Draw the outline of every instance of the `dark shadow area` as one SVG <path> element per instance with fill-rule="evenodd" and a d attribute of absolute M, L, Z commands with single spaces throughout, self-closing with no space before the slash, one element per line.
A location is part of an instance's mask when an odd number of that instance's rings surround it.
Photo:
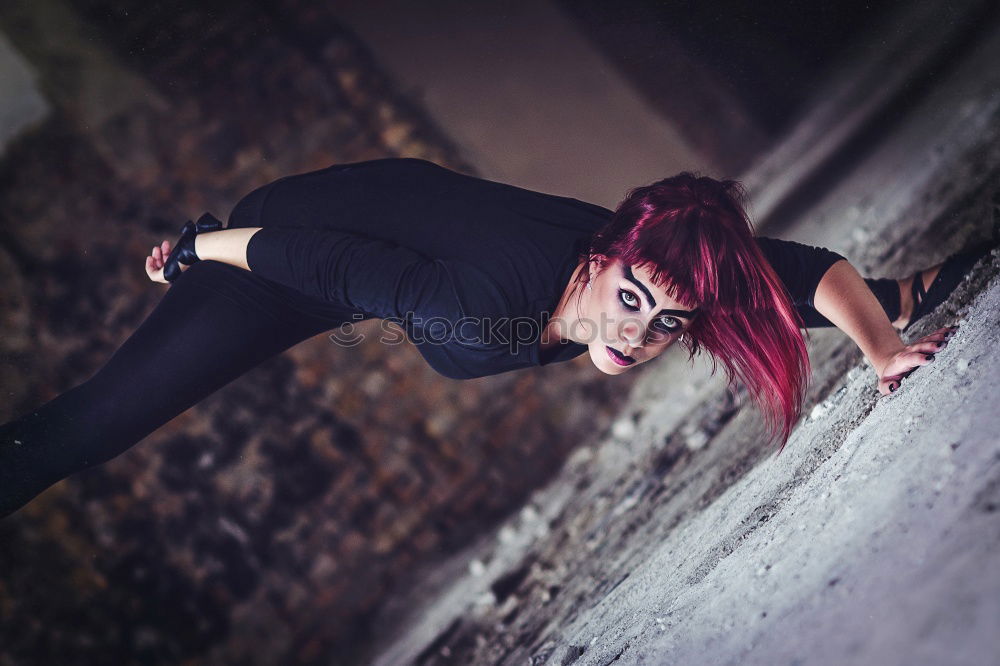
<path fill-rule="evenodd" d="M 833 3 L 763 3 L 746 0 L 727 0 L 720 2 L 627 0 L 611 3 L 594 0 L 563 0 L 559 5 L 576 20 L 586 34 L 661 113 L 672 119 L 694 144 L 702 148 L 731 175 L 739 174 L 759 152 L 770 146 L 802 112 L 804 106 L 824 88 L 833 67 L 869 38 L 874 27 L 886 28 L 888 18 L 907 4 L 900 1 L 872 3 L 861 0 Z"/>

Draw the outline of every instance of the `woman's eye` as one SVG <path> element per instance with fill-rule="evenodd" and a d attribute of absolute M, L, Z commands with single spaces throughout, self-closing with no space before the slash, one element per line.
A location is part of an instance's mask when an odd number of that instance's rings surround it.
<path fill-rule="evenodd" d="M 677 332 L 682 326 L 681 322 L 673 316 L 664 316 L 654 320 L 651 325 L 652 329 L 658 333 L 669 334 Z M 623 289 L 619 289 L 619 297 L 623 304 L 631 310 L 640 310 L 640 304 L 637 295 Z"/>
<path fill-rule="evenodd" d="M 672 333 L 677 331 L 681 326 L 680 322 L 675 317 L 662 317 L 657 319 L 654 324 L 654 328 L 659 331 L 665 333 Z"/>
<path fill-rule="evenodd" d="M 638 299 L 635 295 L 628 291 L 624 290 L 620 290 L 619 293 L 620 298 L 625 305 L 633 309 L 638 309 L 639 305 Z"/>

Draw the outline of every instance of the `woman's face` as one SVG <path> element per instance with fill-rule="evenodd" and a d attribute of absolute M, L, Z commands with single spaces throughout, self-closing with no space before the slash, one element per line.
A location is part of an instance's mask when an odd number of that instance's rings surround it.
<path fill-rule="evenodd" d="M 672 298 L 665 290 L 652 282 L 648 268 L 626 265 L 617 258 L 609 260 L 601 256 L 601 268 L 591 266 L 590 288 L 584 288 L 579 310 L 581 322 L 576 325 L 584 330 L 591 360 L 598 369 L 607 374 L 617 375 L 660 355 L 686 331 L 694 316 L 693 311 Z"/>

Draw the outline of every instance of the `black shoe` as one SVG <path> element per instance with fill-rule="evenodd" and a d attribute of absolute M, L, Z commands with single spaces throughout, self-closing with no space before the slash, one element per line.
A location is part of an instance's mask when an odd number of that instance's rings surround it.
<path fill-rule="evenodd" d="M 903 330 L 907 330 L 918 320 L 933 311 L 946 300 L 969 272 L 982 258 L 987 256 L 998 245 L 994 242 L 981 244 L 965 252 L 954 254 L 947 258 L 929 288 L 925 290 L 923 284 L 922 271 L 918 271 L 914 274 L 911 291 L 913 299 L 913 311 L 907 324 Z"/>
<path fill-rule="evenodd" d="M 189 266 L 201 260 L 195 252 L 195 238 L 198 233 L 222 230 L 222 222 L 205 212 L 196 223 L 189 220 L 182 226 L 181 236 L 172 249 L 164 266 L 163 272 L 164 278 L 168 282 L 173 282 L 182 272 L 180 264 Z"/>

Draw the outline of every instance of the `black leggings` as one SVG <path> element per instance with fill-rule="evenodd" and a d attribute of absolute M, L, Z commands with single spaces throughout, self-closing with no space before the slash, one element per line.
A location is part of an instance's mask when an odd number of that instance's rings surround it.
<path fill-rule="evenodd" d="M 301 341 L 348 321 L 359 322 L 361 313 L 310 297 L 240 268 L 213 261 L 202 261 L 191 266 L 171 285 L 153 311 L 93 377 L 20 418 L 0 426 L 0 517 L 10 514 L 56 482 L 72 474 L 114 458 L 171 419 L 257 365 Z M 230 217 L 228 228 L 261 226 L 260 209 L 269 185 L 262 187 L 241 200 Z M 868 280 L 869 285 L 893 320 L 899 313 L 898 289 L 894 280 Z M 830 326 L 829 322 L 811 307 L 799 308 L 807 326 Z"/>
<path fill-rule="evenodd" d="M 72 474 L 114 458 L 176 416 L 257 365 L 308 338 L 347 322 L 358 322 L 355 311 L 309 297 L 240 268 L 213 261 L 202 261 L 188 268 L 169 287 L 159 303 L 137 329 L 90 379 L 13 421 L 0 426 L 0 517 L 10 514 L 56 482 Z M 256 191 L 239 203 L 230 218 L 228 228 L 258 226 L 260 218 L 253 204 L 261 198 Z"/>

